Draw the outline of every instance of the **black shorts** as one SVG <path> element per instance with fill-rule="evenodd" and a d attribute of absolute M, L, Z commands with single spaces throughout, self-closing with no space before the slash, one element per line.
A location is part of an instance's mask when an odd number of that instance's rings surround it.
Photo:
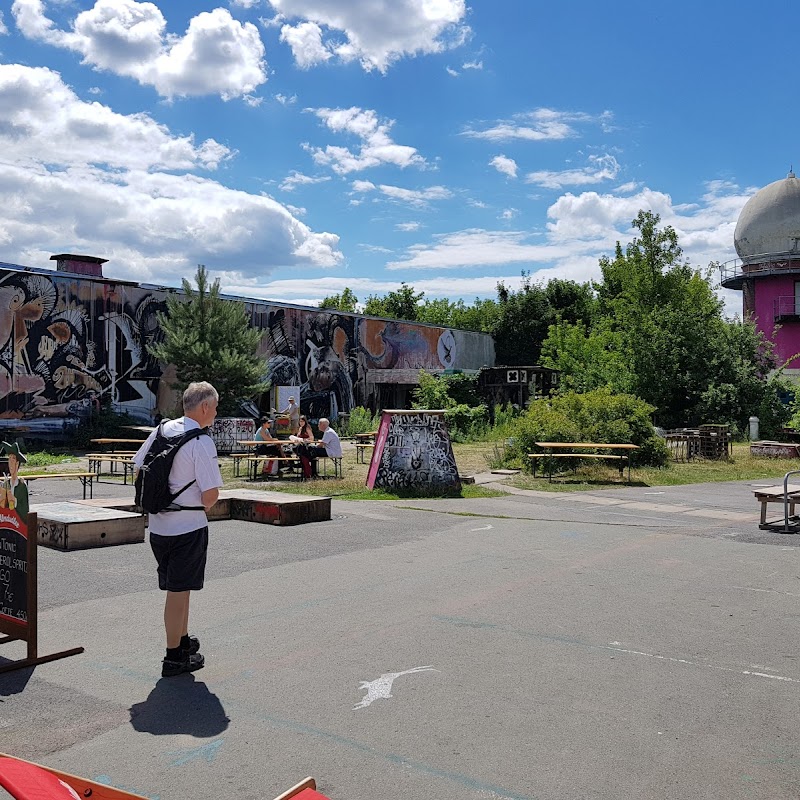
<path fill-rule="evenodd" d="M 158 564 L 159 589 L 168 591 L 177 592 L 192 590 L 199 590 L 203 588 L 208 544 L 208 526 L 193 531 L 173 536 L 168 536 L 150 533 L 150 544 Z"/>

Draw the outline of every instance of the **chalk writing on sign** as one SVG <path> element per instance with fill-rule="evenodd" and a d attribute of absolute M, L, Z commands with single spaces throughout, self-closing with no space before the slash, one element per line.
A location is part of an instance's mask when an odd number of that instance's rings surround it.
<path fill-rule="evenodd" d="M 27 597 L 27 579 L 28 571 L 26 526 L 22 523 L 20 517 L 12 512 L 2 512 L 0 516 L 0 621 L 4 618 L 19 623 L 26 623 L 28 618 Z"/>

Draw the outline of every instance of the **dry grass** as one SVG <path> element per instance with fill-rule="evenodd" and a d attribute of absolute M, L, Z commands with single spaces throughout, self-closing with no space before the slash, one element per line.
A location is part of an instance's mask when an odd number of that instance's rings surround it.
<path fill-rule="evenodd" d="M 343 477 L 339 479 L 331 477 L 302 482 L 289 478 L 272 479 L 268 478 L 252 482 L 244 474 L 238 478 L 233 475 L 233 462 L 225 457 L 219 460 L 226 489 L 241 488 L 259 488 L 299 494 L 318 494 L 334 496 L 343 499 L 396 499 L 410 495 L 376 490 L 366 489 L 366 480 L 369 467 L 369 451 L 365 464 L 356 462 L 356 455 L 354 450 L 345 450 L 343 461 Z M 488 470 L 486 455 L 492 451 L 493 443 L 479 443 L 466 445 L 454 444 L 454 454 L 461 475 L 470 475 Z M 461 496 L 466 497 L 494 496 L 502 493 L 465 484 Z M 324 461 L 319 461 L 320 472 L 324 469 Z M 332 473 L 332 463 L 327 468 Z"/>
<path fill-rule="evenodd" d="M 631 470 L 631 485 L 642 486 L 659 486 L 728 481 L 782 479 L 786 472 L 800 469 L 800 459 L 791 459 L 756 457 L 750 455 L 749 443 L 733 444 L 731 459 L 715 461 L 697 459 L 684 463 L 671 463 L 665 468 L 635 467 Z M 549 491 L 575 491 L 627 485 L 626 477 L 620 480 L 617 468 L 595 464 L 580 466 L 576 473 L 566 471 L 549 483 L 546 476 L 534 478 L 529 474 L 520 474 L 508 482 L 515 487 Z"/>

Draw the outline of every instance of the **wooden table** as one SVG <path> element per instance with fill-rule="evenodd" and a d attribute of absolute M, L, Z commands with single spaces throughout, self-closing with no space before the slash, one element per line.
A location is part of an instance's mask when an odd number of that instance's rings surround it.
<path fill-rule="evenodd" d="M 122 444 L 131 445 L 137 445 L 138 448 L 144 443 L 145 439 L 107 438 L 95 438 L 90 441 L 102 446 L 110 446 L 110 452 L 114 453 L 116 445 Z"/>
<path fill-rule="evenodd" d="M 373 439 L 377 436 L 378 431 L 371 432 L 359 433 L 353 435 L 353 438 L 357 441 L 364 442 L 368 440 Z"/>
<path fill-rule="evenodd" d="M 534 464 L 534 478 L 536 473 L 536 461 L 541 457 L 548 458 L 583 458 L 612 459 L 620 461 L 620 474 L 623 470 L 622 461 L 627 462 L 628 470 L 628 483 L 630 483 L 630 452 L 640 448 L 636 445 L 628 443 L 556 442 L 535 442 L 536 446 L 547 452 L 541 453 L 527 454 Z M 597 449 L 624 451 L 623 455 L 602 453 L 568 452 L 563 451 L 588 450 L 599 450 Z M 548 477 L 552 483 L 552 461 Z"/>

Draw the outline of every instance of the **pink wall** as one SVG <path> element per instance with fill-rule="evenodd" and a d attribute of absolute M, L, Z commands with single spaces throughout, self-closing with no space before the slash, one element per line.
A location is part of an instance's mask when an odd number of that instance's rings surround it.
<path fill-rule="evenodd" d="M 780 297 L 793 297 L 795 293 L 795 279 L 800 280 L 800 275 L 776 276 L 766 278 L 760 278 L 755 281 L 755 312 L 759 329 L 763 331 L 767 337 L 772 337 L 776 324 L 774 320 L 775 314 L 776 300 Z M 783 364 L 786 359 L 795 354 L 800 353 L 800 318 L 798 322 L 783 322 L 775 338 L 776 352 L 779 364 Z M 800 368 L 800 358 L 796 358 L 786 366 L 793 368 Z"/>

